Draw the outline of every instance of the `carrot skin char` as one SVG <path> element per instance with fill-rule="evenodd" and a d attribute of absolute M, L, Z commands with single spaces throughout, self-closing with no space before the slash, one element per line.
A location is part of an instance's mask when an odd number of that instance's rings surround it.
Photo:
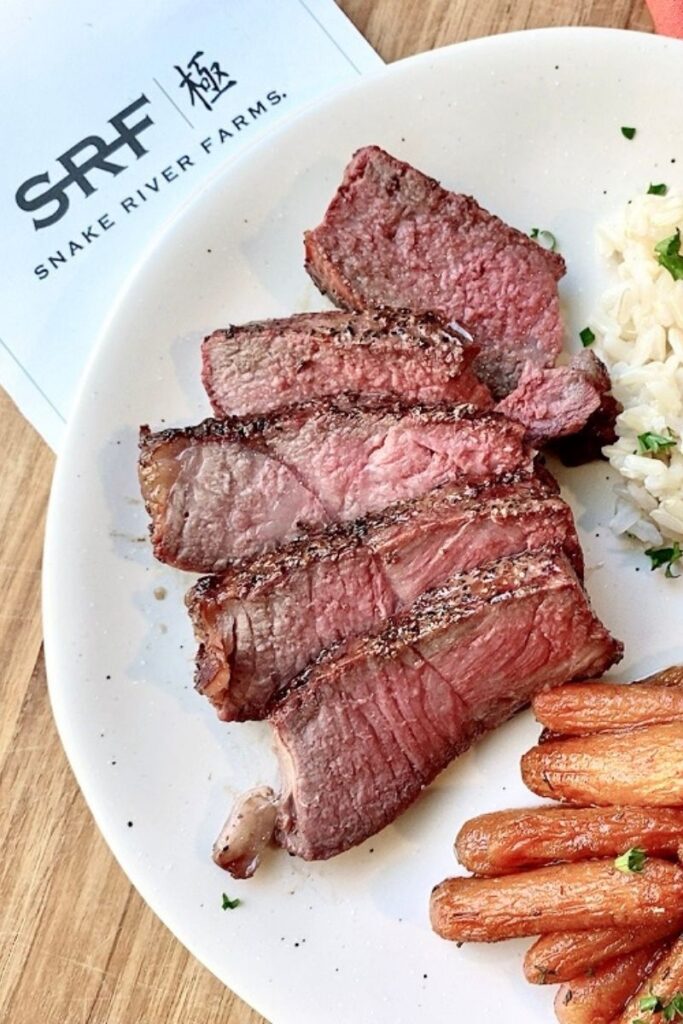
<path fill-rule="evenodd" d="M 683 721 L 650 726 L 619 733 L 602 733 L 579 737 L 551 739 L 529 750 L 521 759 L 522 780 L 537 795 L 581 806 L 597 805 L 602 806 L 614 805 L 674 807 L 683 806 Z"/>
<path fill-rule="evenodd" d="M 553 734 L 568 736 L 576 736 L 605 731 L 612 731 L 674 721 L 683 719 L 683 668 L 678 667 L 661 674 L 657 679 L 624 685 L 592 681 L 564 685 L 541 693 L 531 702 L 536 719 Z"/>
<path fill-rule="evenodd" d="M 648 855 L 676 856 L 683 840 L 683 809 L 622 807 L 597 808 L 543 807 L 495 812 L 479 816 L 466 822 L 456 837 L 455 848 L 457 858 L 466 869 L 479 876 L 495 876 L 557 862 L 571 862 L 589 858 L 615 857 L 632 847 L 642 848 Z"/>
<path fill-rule="evenodd" d="M 629 953 L 671 937 L 683 930 L 683 909 L 676 915 L 666 916 L 660 921 L 648 926 L 637 925 L 626 928 L 612 928 L 588 930 L 577 932 L 563 931 L 544 935 L 537 939 L 527 951 L 524 960 L 524 971 L 527 981 L 533 984 L 548 984 L 567 981 L 593 970 L 606 961 Z"/>
<path fill-rule="evenodd" d="M 657 962 L 666 953 L 666 947 L 656 944 L 607 962 L 594 972 L 564 983 L 558 990 L 555 1000 L 555 1011 L 559 1024 L 611 1024 L 614 1017 L 622 1011 L 626 1003 L 650 974 Z"/>
<path fill-rule="evenodd" d="M 493 941 L 559 931 L 655 924 L 665 915 L 672 916 L 683 904 L 683 870 L 676 864 L 652 858 L 647 860 L 641 872 L 625 874 L 616 869 L 613 860 L 584 861 L 572 864 L 561 864 L 497 878 L 450 878 L 436 886 L 431 895 L 430 914 L 433 929 L 442 937 L 455 941 Z"/>
<path fill-rule="evenodd" d="M 633 1020 L 643 1016 L 640 1005 L 641 998 L 652 993 L 659 997 L 664 1005 L 676 995 L 683 992 L 683 936 L 680 936 L 660 960 L 628 1002 L 620 1015 L 615 1018 L 612 1024 L 632 1024 Z M 661 1019 L 658 1014 L 655 1020 Z"/>

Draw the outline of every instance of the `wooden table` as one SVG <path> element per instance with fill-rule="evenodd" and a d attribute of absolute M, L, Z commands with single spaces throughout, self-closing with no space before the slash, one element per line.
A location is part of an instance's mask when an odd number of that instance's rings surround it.
<path fill-rule="evenodd" d="M 0 451 L 5 452 L 0 471 L 0 588 L 5 595 L 0 620 L 0 1017 L 2 1024 L 235 1024 L 257 1024 L 264 1021 L 204 969 L 181 946 L 147 908 L 118 867 L 98 833 L 68 767 L 52 721 L 46 689 L 39 608 L 41 552 L 44 517 L 54 457 L 0 391 Z M 367 0 L 342 0 L 341 6 L 386 61 L 473 37 L 532 27 L 573 24 L 611 26 L 650 31 L 652 22 L 641 0 Z"/>

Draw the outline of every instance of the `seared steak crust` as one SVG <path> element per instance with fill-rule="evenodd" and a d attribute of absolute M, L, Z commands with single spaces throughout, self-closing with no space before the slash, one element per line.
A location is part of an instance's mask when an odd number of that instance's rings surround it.
<path fill-rule="evenodd" d="M 233 560 L 267 550 L 300 534 L 302 523 L 325 525 L 337 521 L 348 521 L 395 501 L 409 499 L 462 476 L 477 483 L 502 474 L 533 470 L 534 452 L 525 443 L 523 427 L 494 412 L 480 412 L 469 406 L 409 406 L 384 399 L 342 395 L 333 400 L 309 401 L 254 419 L 207 420 L 194 428 L 164 430 L 153 435 L 146 426 L 141 429 L 139 470 L 141 489 L 151 521 L 152 540 L 156 557 L 177 567 L 200 572 L 221 571 Z"/>
<path fill-rule="evenodd" d="M 346 524 L 336 524 L 320 532 L 311 532 L 272 552 L 243 561 L 219 576 L 202 578 L 186 596 L 198 643 L 196 688 L 207 696 L 223 720 L 263 718 L 276 694 L 324 648 L 348 636 L 379 630 L 388 617 L 410 606 L 423 592 L 444 582 L 453 572 L 465 570 L 513 553 L 554 544 L 562 545 L 581 576 L 582 558 L 570 508 L 539 477 L 520 477 L 477 486 L 457 483 Z"/>
<path fill-rule="evenodd" d="M 446 191 L 439 183 L 373 145 L 357 151 L 347 167 L 341 184 L 318 227 L 305 234 L 306 269 L 318 287 L 343 309 L 362 309 L 379 304 L 435 311 L 447 321 L 456 321 L 467 329 L 480 350 L 475 362 L 475 371 L 497 398 L 513 390 L 526 363 L 550 368 L 561 350 L 563 333 L 556 286 L 566 269 L 561 255 L 546 251 L 534 241 L 484 210 L 473 198 Z"/>
<path fill-rule="evenodd" d="M 480 383 L 470 368 L 475 351 L 464 347 L 462 335 L 430 313 L 416 314 L 408 310 L 378 309 L 355 313 L 332 311 L 299 314 L 283 319 L 258 321 L 213 332 L 202 344 L 202 378 L 216 417 L 258 415 L 291 403 L 352 391 L 361 394 L 383 394 L 411 402 L 467 402 L 486 409 L 494 404 L 486 386 Z"/>
<path fill-rule="evenodd" d="M 454 757 L 466 750 L 480 735 L 507 719 L 540 690 L 572 679 L 598 676 L 621 657 L 621 646 L 597 619 L 565 554 L 554 548 L 520 554 L 468 573 L 456 574 L 443 586 L 423 595 L 410 610 L 392 620 L 379 635 L 353 639 L 325 652 L 298 677 L 271 716 L 279 750 L 284 783 L 283 800 L 275 831 L 275 840 L 289 852 L 307 859 L 324 859 L 356 845 L 395 819 Z"/>

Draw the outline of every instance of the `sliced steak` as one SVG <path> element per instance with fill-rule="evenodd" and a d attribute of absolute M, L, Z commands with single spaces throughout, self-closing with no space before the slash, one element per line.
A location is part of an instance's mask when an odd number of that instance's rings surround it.
<path fill-rule="evenodd" d="M 529 441 L 539 447 L 582 431 L 603 404 L 603 396 L 611 385 L 606 369 L 592 352 L 584 352 L 572 358 L 568 365 L 549 369 L 542 369 L 529 364 L 523 369 L 517 388 L 497 404 L 496 409 L 527 427 Z"/>
<path fill-rule="evenodd" d="M 387 309 L 356 313 L 333 311 L 298 314 L 285 319 L 261 321 L 216 331 L 205 339 L 202 349 L 202 378 L 216 417 L 259 415 L 288 404 L 350 391 L 360 394 L 385 394 L 414 403 L 467 402 L 486 409 L 494 404 L 487 388 L 480 383 L 470 368 L 475 351 L 463 347 L 461 336 L 429 313 L 420 315 Z"/>
<path fill-rule="evenodd" d="M 600 396 L 600 405 L 590 416 L 579 431 L 556 442 L 553 446 L 565 466 L 577 466 L 602 457 L 602 448 L 617 441 L 616 418 L 624 409 L 610 392 L 611 383 L 607 368 L 591 351 L 584 351 L 572 359 L 572 365 L 585 374 Z"/>
<path fill-rule="evenodd" d="M 346 396 L 292 406 L 256 420 L 236 419 L 208 420 L 196 427 L 164 430 L 153 435 L 146 426 L 141 429 L 139 472 L 142 493 L 149 514 L 154 552 L 159 559 L 186 570 L 216 573 L 233 560 L 266 550 L 301 533 L 301 523 L 319 524 L 348 521 L 397 501 L 415 497 L 463 475 L 474 483 L 515 471 L 533 472 L 534 451 L 525 444 L 523 427 L 494 412 L 477 412 L 470 406 L 406 406 L 390 401 Z"/>
<path fill-rule="evenodd" d="M 307 859 L 326 859 L 359 843 L 394 820 L 447 765 L 483 734 L 508 718 L 540 690 L 572 679 L 599 676 L 621 656 L 621 646 L 596 618 L 566 555 L 558 549 L 504 558 L 489 567 L 454 576 L 447 584 L 424 595 L 408 612 L 396 618 L 376 637 L 357 638 L 323 656 L 301 675 L 271 717 L 278 746 L 284 785 L 282 806 L 275 829 L 275 841 L 291 853 Z"/>
<path fill-rule="evenodd" d="M 455 572 L 469 569 L 515 552 L 562 544 L 580 576 L 583 560 L 570 508 L 539 479 L 529 477 L 482 486 L 448 485 L 419 498 L 294 541 L 267 554 L 244 561 L 217 577 L 204 577 L 189 592 L 187 601 L 199 646 L 196 677 L 196 688 L 208 697 L 223 720 L 263 718 L 274 696 L 326 647 L 352 635 L 377 632 L 389 617 L 409 607 L 424 591 L 443 583 Z"/>
<path fill-rule="evenodd" d="M 561 255 L 549 252 L 478 205 L 474 198 L 446 191 L 434 180 L 373 145 L 357 151 L 346 169 L 339 189 L 329 205 L 322 224 L 305 235 L 306 269 L 318 287 L 342 308 L 359 309 L 380 305 L 435 311 L 447 321 L 458 321 L 469 331 L 480 350 L 474 364 L 476 372 L 498 398 L 513 390 L 526 363 L 541 367 L 551 367 L 562 347 L 563 333 L 556 286 L 566 269 Z"/>

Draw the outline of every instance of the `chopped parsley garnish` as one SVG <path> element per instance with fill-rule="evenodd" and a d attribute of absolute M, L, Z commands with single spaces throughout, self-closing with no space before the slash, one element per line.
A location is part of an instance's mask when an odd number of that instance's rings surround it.
<path fill-rule="evenodd" d="M 662 1011 L 662 1016 L 665 1021 L 673 1021 L 679 1018 L 683 1017 L 683 993 L 677 992 L 672 998 L 664 1007 Z"/>
<path fill-rule="evenodd" d="M 621 133 L 626 139 L 631 140 L 635 137 L 636 132 L 636 128 L 623 126 L 621 128 Z"/>
<path fill-rule="evenodd" d="M 660 1013 L 662 1021 L 671 1022 L 683 1017 L 683 994 L 679 990 L 667 1003 L 661 997 L 651 993 L 641 998 L 639 1004 L 639 1010 L 653 1014 Z M 632 1020 L 632 1024 L 647 1024 L 642 1017 Z"/>
<path fill-rule="evenodd" d="M 645 851 L 637 847 L 631 848 L 615 859 L 614 864 L 615 868 L 623 873 L 637 873 L 642 872 L 647 858 Z"/>
<path fill-rule="evenodd" d="M 225 910 L 231 909 L 230 910 L 237 908 L 242 902 L 239 898 L 230 899 L 225 892 L 222 895 L 222 909 Z"/>
<path fill-rule="evenodd" d="M 683 552 L 678 541 L 674 541 L 671 547 L 651 548 L 645 550 L 645 555 L 651 559 L 651 570 L 655 570 L 666 565 L 665 576 L 669 578 L 677 578 L 672 571 L 673 565 L 683 557 Z"/>
<path fill-rule="evenodd" d="M 681 235 L 680 228 L 677 228 L 676 233 L 668 238 L 664 239 L 655 246 L 654 250 L 657 255 L 657 262 L 668 271 L 675 280 L 679 280 L 683 279 L 683 257 L 680 253 L 681 241 Z"/>
<path fill-rule="evenodd" d="M 649 452 L 656 454 L 676 445 L 676 439 L 649 431 L 638 436 L 639 453 L 642 454 Z"/>
<path fill-rule="evenodd" d="M 548 250 L 553 252 L 557 250 L 557 240 L 553 233 L 544 229 L 532 228 L 530 232 L 530 237 L 538 242 L 540 245 Z"/>
<path fill-rule="evenodd" d="M 665 183 L 653 184 L 651 183 L 647 191 L 647 195 L 652 195 L 665 196 L 668 191 L 668 187 Z"/>
<path fill-rule="evenodd" d="M 579 336 L 581 341 L 584 348 L 588 347 L 594 343 L 596 337 L 593 331 L 589 327 L 585 327 L 579 332 Z"/>

